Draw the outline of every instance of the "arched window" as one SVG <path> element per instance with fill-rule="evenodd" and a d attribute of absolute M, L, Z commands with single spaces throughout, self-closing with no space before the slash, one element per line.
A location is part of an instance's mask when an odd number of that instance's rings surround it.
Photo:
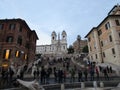
<path fill-rule="evenodd" d="M 10 30 L 15 30 L 16 24 L 10 24 L 9 27 Z"/>
<path fill-rule="evenodd" d="M 13 42 L 13 36 L 9 36 L 6 38 L 6 42 L 10 43 Z"/>
<path fill-rule="evenodd" d="M 63 39 L 65 39 L 65 36 L 63 36 Z"/>
<path fill-rule="evenodd" d="M 0 24 L 0 30 L 3 30 L 4 26 L 4 24 Z"/>
<path fill-rule="evenodd" d="M 52 37 L 53 40 L 56 38 Z"/>
<path fill-rule="evenodd" d="M 9 49 L 5 49 L 3 53 L 3 58 L 7 60 L 10 59 L 11 54 L 11 50 Z"/>
<path fill-rule="evenodd" d="M 17 44 L 22 45 L 22 37 L 20 35 L 17 40 Z"/>
<path fill-rule="evenodd" d="M 109 39 L 111 43 L 112 41 L 112 36 L 110 34 Z"/>
<path fill-rule="evenodd" d="M 19 58 L 21 54 L 21 52 L 17 50 L 16 49 L 15 56 L 15 57 Z"/>

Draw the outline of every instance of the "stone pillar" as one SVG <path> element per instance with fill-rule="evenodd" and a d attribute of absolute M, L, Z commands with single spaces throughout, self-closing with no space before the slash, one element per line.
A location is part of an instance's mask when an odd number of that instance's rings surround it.
<path fill-rule="evenodd" d="M 61 90 L 65 90 L 64 84 L 61 84 Z"/>
<path fill-rule="evenodd" d="M 86 87 L 85 86 L 84 82 L 81 82 L 81 87 L 82 89 Z"/>
<path fill-rule="evenodd" d="M 95 81 L 93 81 L 93 86 L 96 90 L 97 86 L 97 82 Z"/>
<path fill-rule="evenodd" d="M 104 83 L 102 82 L 100 82 L 100 87 L 103 88 L 104 87 Z"/>

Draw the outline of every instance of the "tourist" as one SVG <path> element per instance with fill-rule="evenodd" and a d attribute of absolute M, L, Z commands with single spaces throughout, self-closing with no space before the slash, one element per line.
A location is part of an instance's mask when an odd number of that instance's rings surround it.
<path fill-rule="evenodd" d="M 60 68 L 58 71 L 58 82 L 61 83 L 63 82 L 63 70 Z"/>
<path fill-rule="evenodd" d="M 10 66 L 8 69 L 9 77 L 10 75 L 9 79 L 10 77 L 10 81 L 12 81 L 14 73 L 14 72 Z"/>
<path fill-rule="evenodd" d="M 41 74 L 41 84 L 45 84 L 46 82 L 46 72 L 43 66 L 42 65 Z"/>
<path fill-rule="evenodd" d="M 67 61 L 66 66 L 67 71 L 69 71 L 69 67 L 70 65 L 69 61 Z"/>
<path fill-rule="evenodd" d="M 108 71 L 107 73 L 107 68 L 104 68 L 103 71 L 105 80 L 109 80 Z"/>
<path fill-rule="evenodd" d="M 96 65 L 95 69 L 97 80 L 99 80 L 99 70 L 97 66 Z"/>
<path fill-rule="evenodd" d="M 36 73 L 37 79 L 39 79 L 39 76 L 40 72 L 38 67 Z"/>
<path fill-rule="evenodd" d="M 100 72 L 102 72 L 102 67 L 100 65 L 99 68 Z"/>
<path fill-rule="evenodd" d="M 64 82 L 66 82 L 67 72 L 65 69 L 63 72 L 63 76 Z"/>
<path fill-rule="evenodd" d="M 0 86 L 4 86 L 8 84 L 8 73 L 9 75 L 8 70 L 5 70 L 4 66 L 2 69 L 1 75 L 2 73 L 2 76 L 1 81 L 0 81 L 2 85 Z"/>
<path fill-rule="evenodd" d="M 51 73 L 51 69 L 49 67 L 46 71 L 46 83 L 49 83 L 50 75 Z"/>
<path fill-rule="evenodd" d="M 33 75 L 34 75 L 34 79 L 36 79 L 37 72 L 38 71 L 34 70 Z"/>
<path fill-rule="evenodd" d="M 83 81 L 82 77 L 83 73 L 82 75 L 82 70 L 80 68 L 78 71 L 78 82 L 82 82 Z"/>
<path fill-rule="evenodd" d="M 88 71 L 86 67 L 84 70 L 85 81 L 89 80 L 88 79 Z"/>
<path fill-rule="evenodd" d="M 34 80 L 36 78 L 37 66 L 34 64 L 32 67 L 32 74 L 31 72 L 32 76 L 34 76 Z"/>
<path fill-rule="evenodd" d="M 73 82 L 75 81 L 75 70 L 72 68 L 70 71 L 70 78 L 71 76 L 70 81 Z"/>
<path fill-rule="evenodd" d="M 112 66 L 109 67 L 110 73 L 112 73 L 113 69 L 112 71 Z"/>
<path fill-rule="evenodd" d="M 17 70 L 17 73 L 16 74 L 18 79 L 20 79 L 20 74 L 21 70 L 20 65 Z"/>
<path fill-rule="evenodd" d="M 108 73 L 110 72 L 108 65 L 106 68 Z"/>
<path fill-rule="evenodd" d="M 57 72 L 56 67 L 52 68 L 54 69 L 54 81 L 57 82 Z"/>

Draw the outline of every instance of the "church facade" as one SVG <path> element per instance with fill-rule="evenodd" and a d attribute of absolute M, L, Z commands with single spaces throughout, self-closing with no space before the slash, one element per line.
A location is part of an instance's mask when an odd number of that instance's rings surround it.
<path fill-rule="evenodd" d="M 52 55 L 65 54 L 67 53 L 67 35 L 65 31 L 63 30 L 60 36 L 60 34 L 57 35 L 55 31 L 52 32 L 51 37 L 51 44 L 49 45 L 37 45 L 36 48 L 36 54 L 48 55 Z"/>

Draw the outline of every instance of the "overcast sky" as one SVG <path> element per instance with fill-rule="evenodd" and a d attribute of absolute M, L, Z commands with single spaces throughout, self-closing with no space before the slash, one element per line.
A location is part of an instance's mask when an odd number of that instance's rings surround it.
<path fill-rule="evenodd" d="M 55 31 L 57 34 L 63 32 L 61 31 L 65 30 L 67 34 L 67 39 L 68 45 L 72 45 L 75 40 L 76 40 L 78 34 L 79 35 L 84 39 L 85 35 L 94 27 L 98 26 L 98 24 L 100 24 L 107 15 L 109 11 L 113 8 L 113 6 L 117 4 L 117 3 L 120 4 L 120 0 L 0 0 L 0 19 L 6 19 L 19 18 L 24 19 L 31 29 L 36 31 L 37 35 L 38 35 L 39 39 L 37 42 L 37 45 L 42 45 L 51 44 L 51 35 L 52 31 Z"/>

